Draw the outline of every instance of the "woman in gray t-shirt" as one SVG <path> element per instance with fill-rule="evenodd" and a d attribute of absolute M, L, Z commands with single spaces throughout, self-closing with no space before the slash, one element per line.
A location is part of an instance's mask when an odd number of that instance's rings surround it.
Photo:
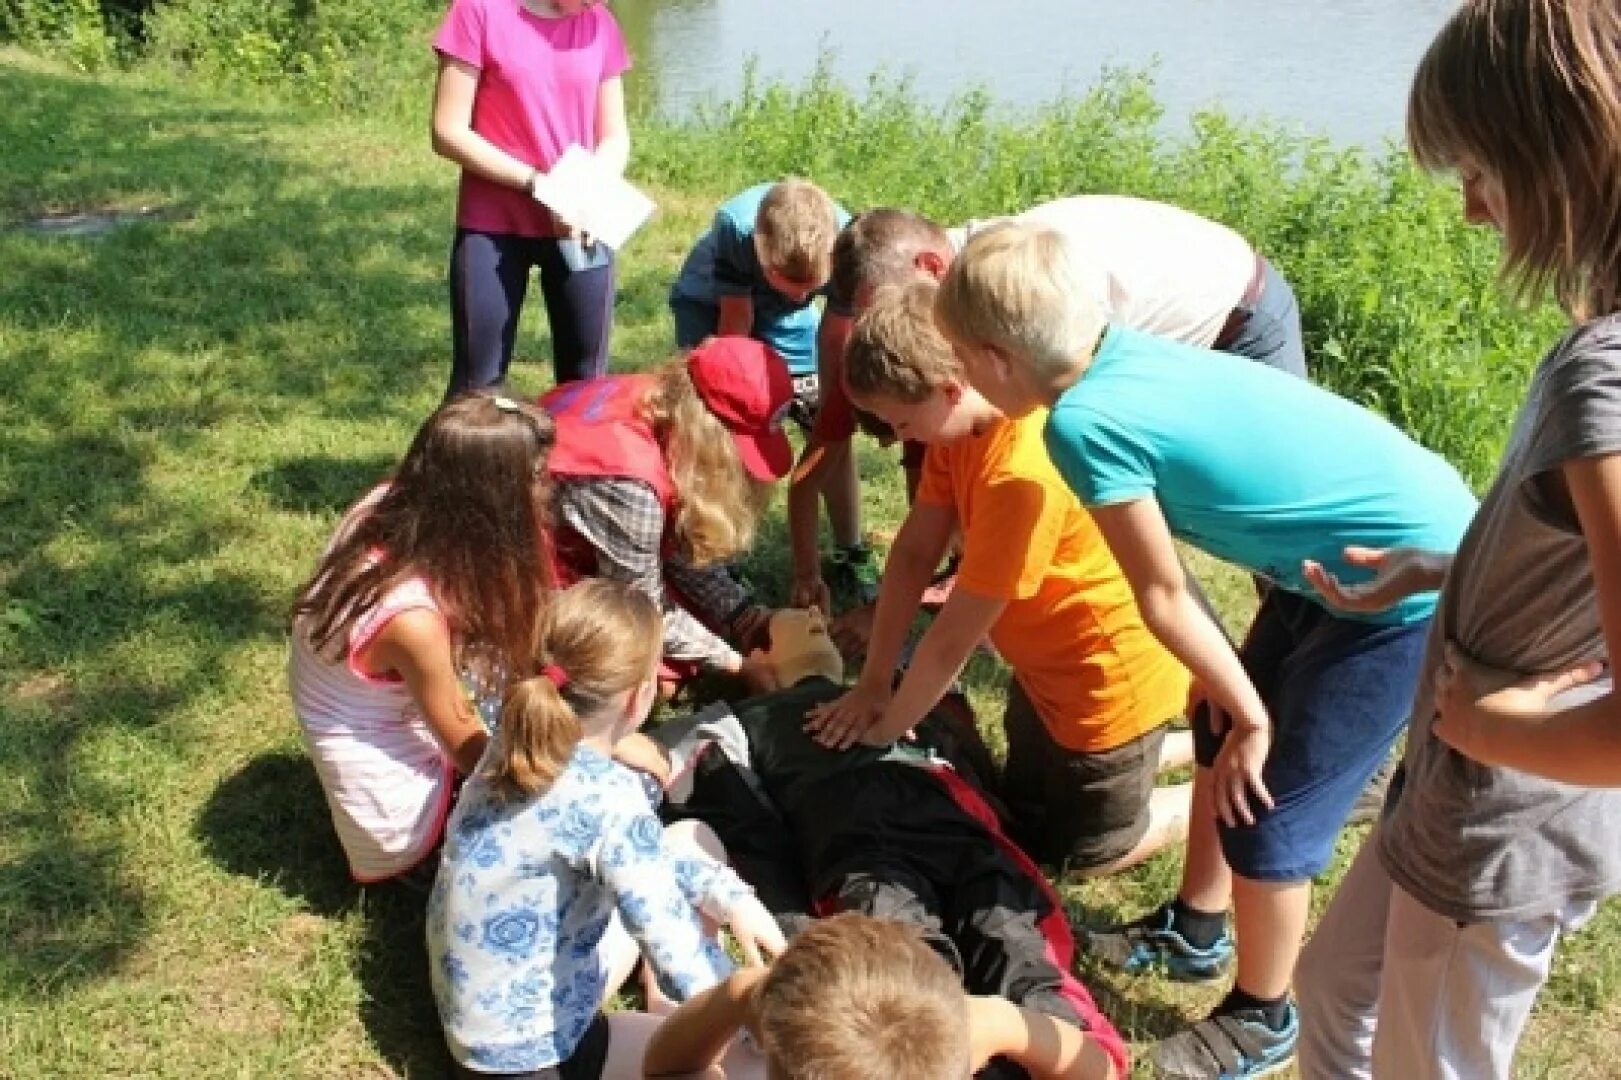
<path fill-rule="evenodd" d="M 1561 935 L 1584 922 L 1600 900 L 1621 890 L 1621 787 L 1621 744 L 1621 707 L 1603 670 L 1610 634 L 1621 634 L 1621 210 L 1621 73 L 1613 59 L 1621 43 L 1621 13 L 1610 0 L 1476 0 L 1456 12 L 1420 64 L 1409 105 L 1409 134 L 1415 156 L 1427 167 L 1457 169 L 1468 219 L 1503 233 L 1505 272 L 1521 297 L 1550 287 L 1577 324 L 1537 367 L 1495 479 L 1454 558 L 1410 551 L 1365 553 L 1380 571 L 1367 586 L 1347 588 L 1320 572 L 1315 581 L 1331 603 L 1371 609 L 1444 581 L 1411 718 L 1407 755 L 1379 824 L 1350 870 L 1296 972 L 1302 1019 L 1300 1062 L 1305 1077 L 1509 1077 L 1519 1036 Z"/>

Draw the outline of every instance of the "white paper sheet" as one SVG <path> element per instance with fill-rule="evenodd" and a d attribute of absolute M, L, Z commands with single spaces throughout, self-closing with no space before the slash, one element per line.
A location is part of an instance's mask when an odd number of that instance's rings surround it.
<path fill-rule="evenodd" d="M 613 249 L 619 249 L 653 212 L 655 205 L 646 195 L 578 145 L 570 145 L 549 171 L 536 179 L 534 193 L 538 199 L 566 221 Z"/>

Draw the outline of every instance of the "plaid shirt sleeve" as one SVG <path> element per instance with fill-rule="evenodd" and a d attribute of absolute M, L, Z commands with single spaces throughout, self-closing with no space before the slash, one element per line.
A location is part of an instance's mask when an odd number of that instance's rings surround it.
<path fill-rule="evenodd" d="M 581 535 L 597 552 L 599 576 L 630 583 L 658 603 L 663 613 L 663 654 L 672 659 L 697 661 L 716 666 L 735 667 L 739 657 L 735 650 L 684 608 L 670 600 L 665 589 L 666 565 L 661 555 L 665 516 L 657 497 L 646 484 L 629 479 L 596 479 L 564 482 L 557 487 L 556 508 L 560 520 Z M 692 603 L 707 613 L 719 594 L 718 590 L 691 589 L 679 566 L 670 566 L 672 583 Z M 720 612 L 723 619 L 730 608 Z"/>

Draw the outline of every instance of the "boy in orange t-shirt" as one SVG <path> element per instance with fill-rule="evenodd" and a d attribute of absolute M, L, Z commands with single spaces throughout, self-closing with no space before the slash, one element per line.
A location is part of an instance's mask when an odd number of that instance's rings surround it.
<path fill-rule="evenodd" d="M 1014 817 L 1012 833 L 1038 860 L 1098 875 L 1122 869 L 1185 837 L 1191 787 L 1154 788 L 1159 769 L 1191 758 L 1191 741 L 1185 733 L 1166 739 L 1166 723 L 1185 706 L 1190 677 L 1144 626 L 1129 585 L 1100 533 L 1051 463 L 1042 440 L 1043 414 L 1010 421 L 970 387 L 932 320 L 933 283 L 883 294 L 857 323 L 846 349 L 844 379 L 854 403 L 890 424 L 899 436 L 928 444 L 919 492 L 889 554 L 861 677 L 849 694 L 813 713 L 809 723 L 824 744 L 887 743 L 912 728 L 945 691 L 985 634 L 1012 669 L 1005 718 L 1008 751 L 1002 795 Z M 955 590 L 921 641 L 901 683 L 891 694 L 891 675 L 931 574 L 957 527 L 963 532 L 963 555 Z"/>

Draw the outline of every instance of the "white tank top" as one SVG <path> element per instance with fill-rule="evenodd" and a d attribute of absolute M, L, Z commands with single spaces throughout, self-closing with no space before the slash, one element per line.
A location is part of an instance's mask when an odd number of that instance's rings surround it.
<path fill-rule="evenodd" d="M 430 730 L 402 680 L 368 674 L 355 659 L 396 615 L 419 608 L 441 614 L 425 579 L 413 577 L 392 588 L 375 606 L 352 623 L 339 660 L 327 660 L 311 647 L 306 616 L 298 617 L 292 628 L 288 673 L 291 697 L 354 879 L 370 883 L 406 872 L 422 860 L 439 841 L 454 790 L 454 763 Z"/>

